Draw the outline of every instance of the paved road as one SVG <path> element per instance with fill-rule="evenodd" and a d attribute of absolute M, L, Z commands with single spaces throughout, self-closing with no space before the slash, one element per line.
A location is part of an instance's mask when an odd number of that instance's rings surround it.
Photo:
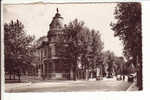
<path fill-rule="evenodd" d="M 7 83 L 5 87 L 6 87 L 5 91 L 8 92 L 87 92 L 104 91 L 126 91 L 129 87 L 132 84 L 125 81 L 118 81 L 111 79 L 106 79 L 108 80 L 92 81 L 63 81 L 57 82 L 59 81 L 55 82 L 44 82 L 32 83 L 28 83 L 8 84 Z"/>

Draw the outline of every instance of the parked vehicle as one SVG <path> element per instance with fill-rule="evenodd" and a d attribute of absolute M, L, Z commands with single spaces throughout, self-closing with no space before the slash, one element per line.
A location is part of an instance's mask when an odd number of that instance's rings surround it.
<path fill-rule="evenodd" d="M 136 77 L 136 73 L 131 73 L 133 74 L 128 75 L 128 82 L 134 82 L 134 80 Z"/>

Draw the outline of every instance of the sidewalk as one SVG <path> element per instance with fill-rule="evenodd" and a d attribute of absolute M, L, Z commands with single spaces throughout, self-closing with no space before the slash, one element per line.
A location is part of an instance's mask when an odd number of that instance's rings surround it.
<path fill-rule="evenodd" d="M 136 82 L 133 82 L 130 86 L 126 91 L 138 91 L 138 87 L 136 86 Z"/>

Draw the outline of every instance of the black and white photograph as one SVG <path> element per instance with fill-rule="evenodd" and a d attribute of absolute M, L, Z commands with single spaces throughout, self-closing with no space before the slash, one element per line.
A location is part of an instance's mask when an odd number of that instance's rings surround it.
<path fill-rule="evenodd" d="M 2 22 L 4 33 L 4 92 L 9 93 L 28 93 L 65 92 L 100 92 L 139 91 L 143 91 L 143 77 L 142 40 L 142 6 L 140 2 L 131 2 L 89 3 L 54 3 L 37 2 L 33 3 L 21 3 L 15 4 L 7 3 L 3 3 L 3 18 Z"/>

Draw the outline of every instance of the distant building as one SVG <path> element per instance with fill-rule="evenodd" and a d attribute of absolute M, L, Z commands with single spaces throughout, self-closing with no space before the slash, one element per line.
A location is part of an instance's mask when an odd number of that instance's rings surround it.
<path fill-rule="evenodd" d="M 72 67 L 71 58 L 69 55 L 68 51 L 69 45 L 67 41 L 67 35 L 64 31 L 63 18 L 57 8 L 57 12 L 53 18 L 53 19 L 49 26 L 49 30 L 47 36 L 48 37 L 42 37 L 39 42 L 41 42 L 38 44 L 40 44 L 37 48 L 36 53 L 39 57 L 39 63 L 37 63 L 38 69 L 38 75 L 42 76 L 41 77 L 41 78 L 48 79 L 71 79 L 73 75 Z"/>

